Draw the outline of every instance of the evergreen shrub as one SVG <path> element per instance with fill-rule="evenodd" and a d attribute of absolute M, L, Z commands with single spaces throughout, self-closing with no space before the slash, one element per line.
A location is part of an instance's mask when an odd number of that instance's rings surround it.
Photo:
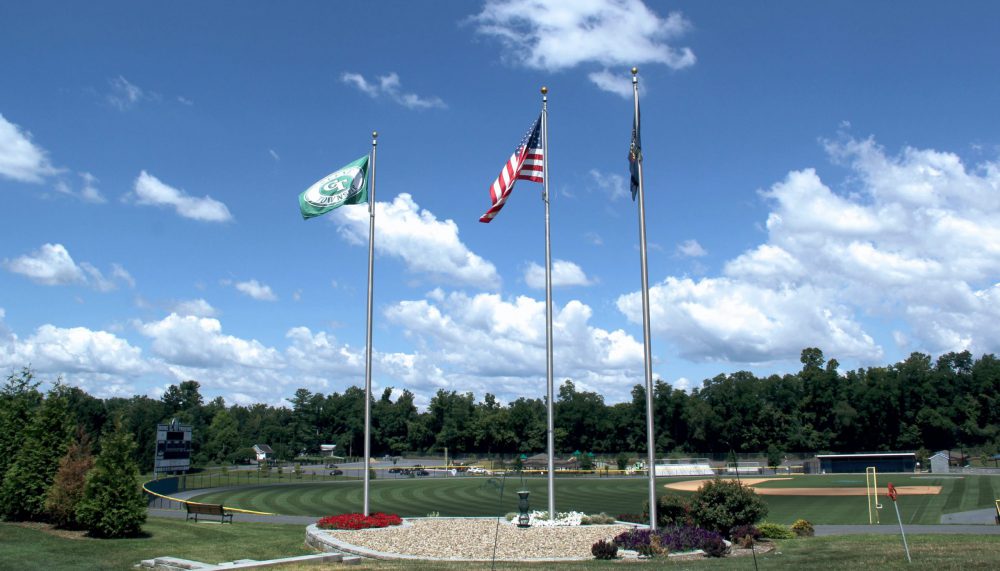
<path fill-rule="evenodd" d="M 597 541 L 599 542 L 594 543 L 591 549 L 592 553 L 597 560 L 612 560 L 617 558 L 618 547 L 613 541 L 609 542 L 604 540 Z"/>
<path fill-rule="evenodd" d="M 135 536 L 141 532 L 141 526 L 146 520 L 146 502 L 144 494 L 137 483 L 138 468 L 133 459 L 134 442 L 130 433 L 123 428 L 119 419 L 115 424 L 115 429 L 101 440 L 101 451 L 96 460 L 95 466 L 88 474 L 81 499 L 76 510 L 77 521 L 93 536 L 108 538 Z"/>
<path fill-rule="evenodd" d="M 691 502 L 691 516 L 696 526 L 722 534 L 726 534 L 733 528 L 740 525 L 750 525 L 756 523 L 766 516 L 768 510 L 766 505 L 752 489 L 735 481 L 717 479 L 705 483 L 693 496 Z"/>

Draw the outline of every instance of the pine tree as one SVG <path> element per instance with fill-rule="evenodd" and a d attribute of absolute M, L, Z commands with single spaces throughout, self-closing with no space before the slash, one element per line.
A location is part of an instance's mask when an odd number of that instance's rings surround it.
<path fill-rule="evenodd" d="M 90 439 L 82 427 L 78 427 L 76 440 L 70 445 L 66 453 L 60 461 L 59 466 L 52 485 L 48 491 L 45 503 L 45 507 L 51 521 L 60 527 L 73 528 L 78 526 L 76 515 L 76 508 L 83 496 L 83 491 L 87 474 L 94 465 L 94 459 L 91 453 Z"/>
<path fill-rule="evenodd" d="M 146 518 L 146 501 L 137 481 L 139 469 L 132 456 L 135 446 L 132 435 L 123 428 L 122 423 L 117 420 L 113 431 L 102 438 L 101 451 L 96 460 L 95 467 L 88 475 L 81 500 L 76 508 L 76 517 L 80 524 L 94 536 L 112 538 L 138 535 Z"/>
<path fill-rule="evenodd" d="M 19 449 L 14 452 L 14 459 L 6 473 L 0 489 L 0 512 L 7 520 L 41 520 L 45 518 L 45 502 L 47 493 L 53 481 L 61 459 L 68 448 L 72 433 L 72 429 L 65 386 L 57 382 L 32 418 L 25 431 L 25 437 Z"/>
<path fill-rule="evenodd" d="M 25 367 L 19 372 L 9 374 L 5 384 L 0 390 L 0 488 L 8 470 L 13 463 L 16 451 L 22 448 L 30 421 L 43 399 L 42 395 L 37 389 L 39 383 L 34 380 L 34 375 L 30 367 Z"/>

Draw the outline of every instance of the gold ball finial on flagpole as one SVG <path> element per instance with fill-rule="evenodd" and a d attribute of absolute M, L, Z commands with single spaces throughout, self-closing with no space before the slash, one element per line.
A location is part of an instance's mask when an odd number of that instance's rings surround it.
<path fill-rule="evenodd" d="M 544 95 L 548 93 L 548 89 L 546 86 L 542 86 L 540 92 Z"/>
<path fill-rule="evenodd" d="M 378 136 L 378 132 L 377 131 L 373 131 L 372 133 L 372 137 L 375 138 L 379 137 Z"/>
<path fill-rule="evenodd" d="M 632 75 L 636 75 L 638 72 L 638 68 L 636 67 L 632 67 L 631 70 Z"/>

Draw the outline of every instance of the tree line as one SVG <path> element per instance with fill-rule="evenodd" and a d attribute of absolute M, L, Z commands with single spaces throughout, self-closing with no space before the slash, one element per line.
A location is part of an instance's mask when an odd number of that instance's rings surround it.
<path fill-rule="evenodd" d="M 688 393 L 657 380 L 653 388 L 657 454 L 766 453 L 773 459 L 789 452 L 846 452 L 974 447 L 995 453 L 1000 445 L 1000 361 L 990 353 L 975 360 L 969 352 L 943 354 L 936 360 L 919 352 L 896 364 L 841 372 L 835 359 L 826 360 L 821 350 L 809 347 L 801 352 L 802 368 L 797 373 L 759 377 L 748 371 L 716 375 Z M 292 460 L 301 454 L 318 454 L 320 444 L 336 444 L 339 455 L 362 455 L 364 430 L 364 390 L 356 386 L 326 395 L 299 388 L 286 407 L 261 404 L 228 406 L 221 397 L 205 402 L 198 382 L 190 380 L 172 386 L 158 399 L 143 396 L 98 399 L 79 389 L 57 383 L 58 398 L 65 399 L 66 422 L 86 434 L 99 450 L 99 436 L 117 423 L 135 440 L 134 459 L 144 472 L 151 470 L 155 451 L 155 425 L 174 419 L 193 426 L 194 464 L 249 462 L 253 444 L 269 444 L 279 459 Z M 388 387 L 372 401 L 372 450 L 374 455 L 448 451 L 452 454 L 532 454 L 546 450 L 546 408 L 544 399 L 523 397 L 503 405 L 489 392 L 480 401 L 470 392 L 438 390 L 425 411 L 419 411 L 409 389 L 394 396 Z M 570 379 L 560 385 L 555 407 L 555 441 L 559 455 L 581 450 L 603 454 L 646 452 L 645 389 L 635 384 L 628 402 L 607 404 L 600 393 L 579 389 Z M 0 450 L 11 450 L 24 426 L 21 421 L 53 397 L 23 382 L 30 369 L 12 373 L 0 395 Z M 8 467 L 0 454 L 0 479 Z"/>

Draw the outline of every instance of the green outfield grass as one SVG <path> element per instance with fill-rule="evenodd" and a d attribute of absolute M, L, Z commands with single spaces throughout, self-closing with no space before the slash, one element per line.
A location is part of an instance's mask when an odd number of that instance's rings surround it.
<path fill-rule="evenodd" d="M 501 500 L 499 479 L 475 478 L 434 478 L 411 480 L 376 480 L 371 482 L 370 510 L 398 513 L 405 517 L 422 517 L 435 511 L 442 516 L 493 516 L 517 510 L 516 491 L 523 488 L 531 491 L 530 502 L 535 510 L 547 507 L 547 480 L 543 478 L 507 479 Z M 245 509 L 292 515 L 321 516 L 362 510 L 362 484 L 354 481 L 344 482 L 251 486 L 196 496 L 195 500 Z M 965 476 L 961 478 L 934 478 L 883 474 L 878 481 L 882 490 L 889 481 L 897 485 L 941 485 L 943 493 L 936 495 L 900 496 L 899 503 L 905 524 L 939 524 L 941 514 L 992 507 L 995 498 L 1000 496 L 1000 477 L 982 476 Z M 644 479 L 598 478 L 564 478 L 556 480 L 557 510 L 607 514 L 639 513 L 648 494 L 648 481 Z M 788 524 L 801 517 L 817 524 L 868 524 L 866 496 L 842 497 L 805 496 L 762 496 L 769 508 L 768 521 Z M 835 474 L 822 476 L 797 476 L 789 480 L 767 482 L 770 487 L 827 487 L 864 486 L 864 475 Z M 895 515 L 886 497 L 881 519 L 883 524 L 895 524 Z M 694 478 L 659 478 L 658 483 L 665 484 Z"/>

